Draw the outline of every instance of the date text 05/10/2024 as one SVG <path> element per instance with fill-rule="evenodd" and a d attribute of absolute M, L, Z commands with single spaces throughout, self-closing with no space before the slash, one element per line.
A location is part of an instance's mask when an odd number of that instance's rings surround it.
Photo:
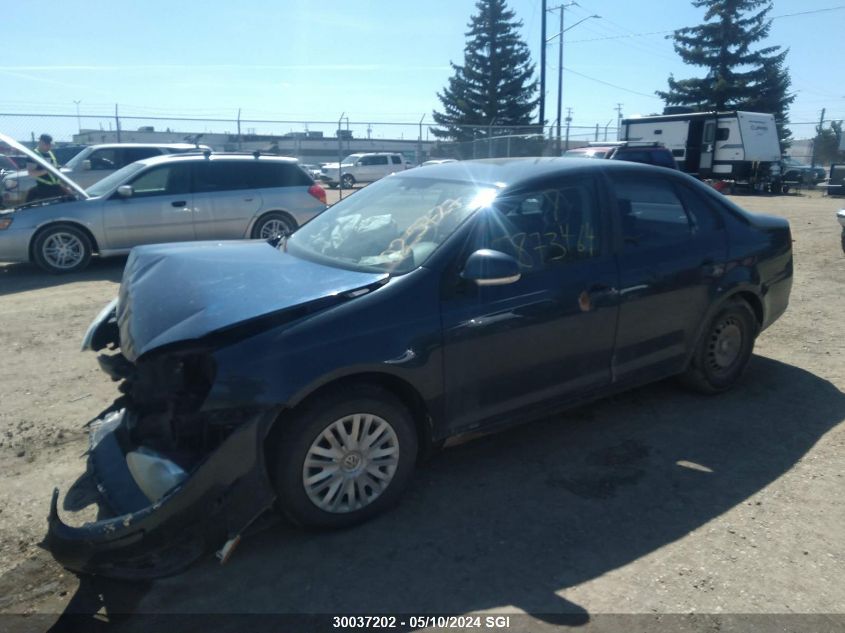
<path fill-rule="evenodd" d="M 479 616 L 473 615 L 451 616 L 443 616 L 427 615 L 425 616 L 407 616 L 402 618 L 394 616 L 336 616 L 332 618 L 333 628 L 340 629 L 388 629 L 400 627 L 423 628 L 447 628 L 466 629 L 470 628 L 487 629 L 493 628 L 500 629 L 510 628 L 510 616 Z"/>

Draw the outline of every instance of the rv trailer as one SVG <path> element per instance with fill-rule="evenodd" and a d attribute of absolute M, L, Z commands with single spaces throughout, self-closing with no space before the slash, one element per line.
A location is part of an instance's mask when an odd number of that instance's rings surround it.
<path fill-rule="evenodd" d="M 768 190 L 780 192 L 782 185 L 780 181 L 780 148 L 774 116 L 770 114 L 736 111 L 724 112 L 700 112 L 626 118 L 621 121 L 620 141 L 659 142 L 671 151 L 681 170 L 704 180 L 719 180 L 742 186 L 747 186 L 759 191 Z"/>

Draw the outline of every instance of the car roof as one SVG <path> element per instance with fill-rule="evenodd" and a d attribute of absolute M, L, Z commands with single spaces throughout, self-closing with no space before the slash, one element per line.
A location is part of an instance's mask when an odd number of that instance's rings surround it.
<path fill-rule="evenodd" d="M 673 174 L 677 177 L 678 171 L 641 163 L 567 157 L 534 157 L 532 158 L 512 158 L 463 161 L 428 166 L 425 170 L 408 170 L 390 177 L 430 179 L 436 178 L 492 184 L 508 188 L 549 176 L 586 174 L 601 171 L 616 173 L 653 173 L 658 170 L 665 175 Z"/>
<path fill-rule="evenodd" d="M 104 144 L 96 144 L 88 146 L 82 146 L 94 149 L 130 148 L 157 148 L 180 149 L 196 149 L 197 145 L 190 143 L 106 143 Z"/>
<path fill-rule="evenodd" d="M 194 151 L 185 153 L 156 156 L 137 161 L 146 165 L 152 165 L 162 163 L 180 162 L 189 161 L 227 161 L 250 162 L 248 161 L 274 162 L 295 165 L 299 165 L 299 160 L 293 157 L 289 157 L 270 155 L 259 155 L 257 158 L 254 154 L 226 153 L 211 153 L 199 151 Z"/>

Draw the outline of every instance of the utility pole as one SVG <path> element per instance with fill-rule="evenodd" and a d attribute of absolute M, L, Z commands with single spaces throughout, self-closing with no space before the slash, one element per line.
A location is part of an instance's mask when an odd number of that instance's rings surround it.
<path fill-rule="evenodd" d="M 566 152 L 569 148 L 569 144 L 570 124 L 572 119 L 571 115 L 572 111 L 572 107 L 567 107 L 567 115 L 565 120 L 566 124 L 565 149 Z"/>
<path fill-rule="evenodd" d="M 616 108 L 617 114 L 617 141 L 620 140 L 621 131 L 622 109 L 623 104 L 618 102 Z"/>
<path fill-rule="evenodd" d="M 338 177 L 339 195 L 339 199 L 343 200 L 343 191 L 342 168 L 342 151 L 343 153 L 342 144 L 342 124 L 345 114 L 343 111 L 338 121 L 337 137 L 338 143 Z"/>
<path fill-rule="evenodd" d="M 421 118 L 419 122 L 418 150 L 417 161 L 416 161 L 419 166 L 423 161 L 423 148 L 422 131 L 423 121 L 427 115 L 424 113 Z"/>
<path fill-rule="evenodd" d="M 121 141 L 121 131 L 119 115 L 118 108 L 118 104 L 115 104 L 115 116 L 116 128 L 117 142 L 120 143 Z"/>
<path fill-rule="evenodd" d="M 819 124 L 817 131 L 817 134 L 813 141 L 813 146 L 811 160 L 811 167 L 815 167 L 816 152 L 817 146 L 817 142 L 821 134 L 825 116 L 826 108 L 822 108 L 821 112 Z"/>
<path fill-rule="evenodd" d="M 547 0 L 542 0 L 541 23 L 541 48 L 540 71 L 540 91 L 539 114 L 539 119 L 540 133 L 544 135 L 545 117 L 546 72 L 546 42 L 547 20 L 546 14 L 547 12 Z"/>
<path fill-rule="evenodd" d="M 241 123 L 241 110 L 239 107 L 237 117 L 237 126 L 238 146 L 238 150 L 241 151 L 242 149 Z"/>

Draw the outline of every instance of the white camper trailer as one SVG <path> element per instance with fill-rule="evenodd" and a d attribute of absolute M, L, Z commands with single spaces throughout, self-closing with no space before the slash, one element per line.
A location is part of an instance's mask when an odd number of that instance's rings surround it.
<path fill-rule="evenodd" d="M 671 150 L 681 170 L 703 179 L 724 180 L 752 186 L 757 189 L 780 187 L 780 148 L 774 116 L 769 114 L 733 111 L 729 112 L 702 112 L 628 118 L 621 121 L 620 140 L 658 142 Z"/>

